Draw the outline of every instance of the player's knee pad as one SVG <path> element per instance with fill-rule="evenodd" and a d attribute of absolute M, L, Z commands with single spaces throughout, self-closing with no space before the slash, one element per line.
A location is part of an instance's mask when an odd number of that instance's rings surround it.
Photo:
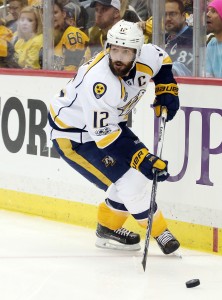
<path fill-rule="evenodd" d="M 143 194 L 147 187 L 148 182 L 146 178 L 143 174 L 132 168 L 131 167 L 115 184 L 115 185 L 117 192 L 119 198 L 124 201 L 124 199 L 129 198 L 133 199 L 136 197 L 140 198 L 141 194 Z"/>

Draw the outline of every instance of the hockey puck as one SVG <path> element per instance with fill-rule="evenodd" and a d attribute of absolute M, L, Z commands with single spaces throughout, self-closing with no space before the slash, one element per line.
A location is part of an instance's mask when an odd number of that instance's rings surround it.
<path fill-rule="evenodd" d="M 186 282 L 186 287 L 188 288 L 192 288 L 197 286 L 200 285 L 200 280 L 198 279 L 193 279 Z"/>

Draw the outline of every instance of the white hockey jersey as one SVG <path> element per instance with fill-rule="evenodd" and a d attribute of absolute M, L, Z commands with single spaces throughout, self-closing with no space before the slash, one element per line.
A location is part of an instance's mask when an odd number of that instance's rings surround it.
<path fill-rule="evenodd" d="M 144 94 L 151 78 L 157 74 L 163 65 L 171 65 L 172 61 L 166 52 L 154 45 L 150 44 L 145 44 L 142 48 L 141 54 L 137 60 L 135 67 L 130 76 L 123 78 L 115 76 L 110 69 L 109 64 L 109 55 L 107 51 L 100 52 L 97 56 L 87 63 L 80 67 L 75 78 L 69 81 L 65 88 L 51 101 L 50 105 L 49 122 L 52 128 L 51 133 L 51 139 L 60 138 L 67 138 L 80 143 L 84 143 L 90 141 L 95 141 L 99 148 L 104 148 L 116 140 L 121 133 L 121 129 L 118 124 L 122 122 L 126 122 L 129 114 Z"/>

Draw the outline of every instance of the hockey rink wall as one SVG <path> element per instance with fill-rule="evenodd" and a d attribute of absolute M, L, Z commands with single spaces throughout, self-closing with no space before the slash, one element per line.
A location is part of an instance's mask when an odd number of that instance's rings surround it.
<path fill-rule="evenodd" d="M 1 69 L 0 74 L 0 123 L 0 208 L 26 213 L 72 224 L 96 228 L 97 205 L 104 200 L 106 194 L 87 181 L 60 159 L 53 149 L 48 137 L 47 120 L 47 112 L 49 101 L 66 83 L 72 75 L 63 72 L 25 71 L 12 71 Z M 168 181 L 158 185 L 157 202 L 168 221 L 169 227 L 178 238 L 183 246 L 187 248 L 222 254 L 222 122 L 222 80 L 216 80 L 192 78 L 178 78 L 181 106 L 178 113 L 172 122 L 167 123 L 164 143 L 163 158 L 169 160 L 169 171 L 171 175 Z M 155 149 L 155 139 L 157 131 L 157 121 L 151 107 L 154 97 L 154 84 L 151 82 L 147 92 L 133 111 L 130 123 L 132 129 L 148 147 L 152 153 Z M 127 227 L 141 233 L 144 237 L 144 230 L 139 227 L 131 217 L 127 222 Z"/>

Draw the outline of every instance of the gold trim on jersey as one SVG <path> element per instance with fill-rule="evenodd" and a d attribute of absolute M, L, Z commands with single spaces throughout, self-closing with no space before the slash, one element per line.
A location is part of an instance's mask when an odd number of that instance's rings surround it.
<path fill-rule="evenodd" d="M 101 51 L 90 64 L 84 76 L 88 73 L 91 68 L 93 67 L 101 60 L 105 57 L 106 53 L 103 52 L 105 51 Z"/>
<path fill-rule="evenodd" d="M 166 57 L 165 57 L 163 61 L 163 65 L 170 64 L 172 64 L 172 61 L 170 57 L 168 56 Z"/>
<path fill-rule="evenodd" d="M 56 123 L 58 125 L 60 125 L 58 126 L 65 129 L 70 128 L 74 128 L 70 126 L 69 126 L 59 119 L 59 117 L 58 117 L 53 109 L 52 105 L 50 105 L 50 113 L 55 124 Z"/>
<path fill-rule="evenodd" d="M 112 183 L 110 179 L 103 174 L 103 173 L 90 163 L 84 158 L 75 151 L 72 149 L 72 145 L 70 141 L 70 140 L 62 138 L 57 138 L 56 140 L 60 148 L 63 152 L 66 157 L 70 160 L 74 162 L 86 170 L 97 178 L 103 183 L 107 186 L 110 186 Z"/>
<path fill-rule="evenodd" d="M 121 78 L 122 77 L 118 77 L 121 85 L 121 99 L 124 99 L 125 98 L 126 90 L 125 92 L 125 87 Z"/>
<path fill-rule="evenodd" d="M 121 134 L 121 130 L 117 130 L 119 131 L 116 131 L 112 133 L 111 133 L 104 138 L 95 144 L 99 147 L 97 148 L 104 148 L 106 147 L 116 140 L 119 136 Z"/>
<path fill-rule="evenodd" d="M 136 64 L 136 71 L 137 71 L 148 74 L 148 75 L 152 77 L 153 75 L 153 70 L 148 66 L 138 62 Z"/>
<path fill-rule="evenodd" d="M 105 51 L 101 51 L 93 60 L 93 57 L 91 62 L 90 62 L 88 67 L 81 81 L 76 87 L 76 88 L 81 85 L 85 77 L 90 70 L 100 61 L 105 57 L 106 53 Z"/>

